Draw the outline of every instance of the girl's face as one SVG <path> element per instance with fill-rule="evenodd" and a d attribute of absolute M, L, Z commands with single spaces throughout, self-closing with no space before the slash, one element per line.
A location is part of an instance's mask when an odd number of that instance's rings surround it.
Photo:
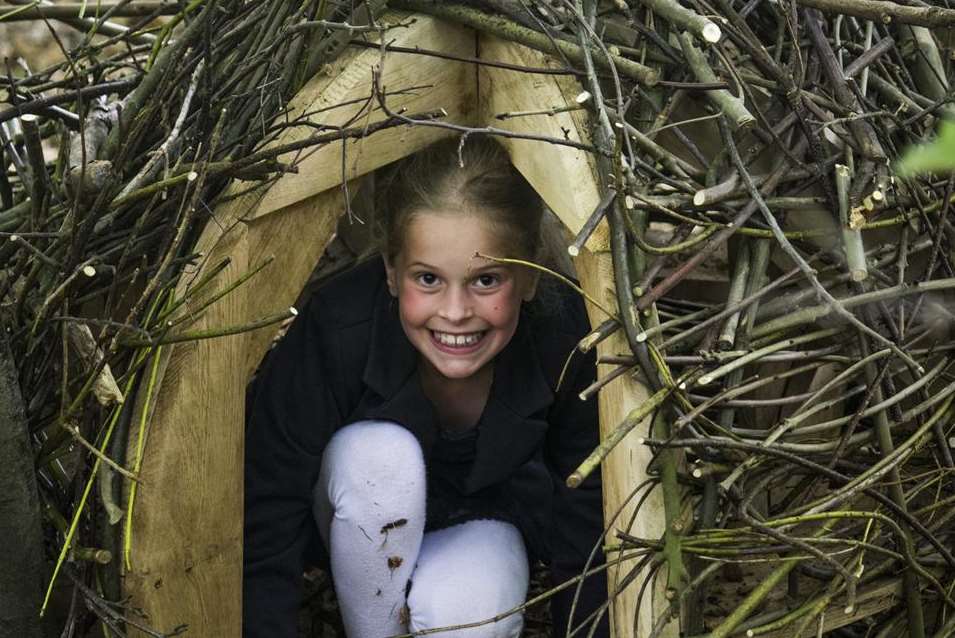
<path fill-rule="evenodd" d="M 406 230 L 404 245 L 392 264 L 386 264 L 390 293 L 398 298 L 400 321 L 408 338 L 421 355 L 423 363 L 440 378 L 461 380 L 469 378 L 484 370 L 511 339 L 517 327 L 521 302 L 533 297 L 536 277 L 522 268 L 475 257 L 475 252 L 499 257 L 503 251 L 502 243 L 486 222 L 477 216 L 434 212 L 422 212 L 413 216 Z"/>

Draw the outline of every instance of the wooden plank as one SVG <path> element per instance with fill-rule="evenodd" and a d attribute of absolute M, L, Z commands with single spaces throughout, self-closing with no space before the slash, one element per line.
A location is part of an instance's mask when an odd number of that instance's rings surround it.
<path fill-rule="evenodd" d="M 662 538 L 665 517 L 661 490 L 657 487 L 643 504 L 638 516 L 634 516 L 635 500 L 630 493 L 648 478 L 647 470 L 652 456 L 651 449 L 639 443 L 639 438 L 647 434 L 651 421 L 647 418 L 616 446 L 602 464 L 602 471 L 605 521 L 617 516 L 613 528 L 641 538 Z M 650 635 L 654 620 L 668 609 L 669 603 L 664 596 L 665 578 L 660 576 L 644 596 L 638 615 L 636 601 L 640 586 L 647 576 L 645 572 L 616 597 L 612 611 L 612 635 L 618 638 L 643 638 Z M 598 395 L 601 437 L 607 437 L 630 411 L 638 407 L 650 394 L 647 386 L 627 374 L 606 386 Z M 616 308 L 610 251 L 595 253 L 585 250 L 576 258 L 575 262 L 582 287 L 605 307 Z M 630 350 L 622 333 L 619 331 L 597 346 L 598 356 L 611 355 Z M 608 570 L 609 591 L 615 591 L 617 585 L 638 561 L 628 561 Z M 603 312 L 588 303 L 588 310 L 592 325 L 597 325 L 607 319 Z M 671 622 L 660 637 L 678 636 L 678 622 Z M 613 366 L 598 366 L 598 377 L 608 373 Z M 615 537 L 612 531 L 608 536 L 611 543 Z M 666 570 L 659 570 L 658 575 L 664 575 Z M 634 617 L 639 621 L 634 629 Z"/>
<path fill-rule="evenodd" d="M 368 138 L 327 145 L 311 152 L 286 154 L 279 159 L 284 162 L 298 161 L 298 174 L 284 174 L 250 213 L 253 218 L 281 209 L 338 185 L 345 179 L 353 179 L 413 152 L 450 133 L 445 129 L 421 126 L 403 127 L 378 132 Z M 473 65 L 429 56 L 389 53 L 386 57 L 381 84 L 389 95 L 386 102 L 390 111 L 410 113 L 446 109 L 448 121 L 463 124 L 472 123 L 474 116 L 476 71 Z M 305 85 L 289 104 L 291 118 L 310 113 L 306 121 L 330 127 L 364 126 L 387 118 L 372 98 L 372 70 L 381 64 L 380 50 L 357 48 L 348 51 Z M 427 16 L 416 16 L 412 25 L 387 31 L 388 41 L 395 46 L 423 48 L 459 56 L 473 57 L 475 37 L 472 31 L 457 25 L 439 22 Z M 314 132 L 309 126 L 296 126 L 285 130 L 273 143 L 280 144 L 306 139 Z M 407 15 L 392 13 L 384 17 L 385 21 L 396 22 Z M 369 98 L 374 106 L 365 110 Z"/>
<path fill-rule="evenodd" d="M 546 145 L 539 142 L 504 139 L 513 162 L 550 207 L 571 231 L 577 232 L 599 199 L 593 162 L 588 154 L 572 148 Z M 623 512 L 616 520 L 613 527 L 644 538 L 660 538 L 664 519 L 662 499 L 658 490 L 653 493 L 630 525 L 635 502 L 629 498 L 631 490 L 646 479 L 651 451 L 636 441 L 649 427 L 649 420 L 621 442 L 603 463 L 604 511 L 608 521 L 622 508 Z M 493 116 L 499 112 L 532 110 L 569 104 L 581 88 L 568 78 L 542 75 L 533 76 L 483 66 L 479 78 L 482 122 L 500 124 Z M 650 635 L 655 615 L 668 607 L 661 578 L 644 597 L 637 629 L 633 630 L 637 595 L 642 579 L 638 579 L 617 596 L 613 604 L 611 620 L 614 635 L 618 638 L 640 638 Z M 616 308 L 606 223 L 602 222 L 575 262 L 582 287 L 605 307 Z M 599 393 L 600 435 L 607 436 L 629 411 L 635 408 L 649 396 L 646 386 L 624 375 Z M 503 120 L 508 129 L 577 140 L 587 139 L 587 127 L 582 111 L 554 116 L 533 116 Z M 480 48 L 482 58 L 529 66 L 546 66 L 553 63 L 537 52 L 489 37 L 482 37 Z M 620 332 L 598 345 L 598 354 L 615 354 L 629 349 Z M 633 561 L 608 569 L 608 577 L 611 588 L 637 563 Z M 601 310 L 587 304 L 592 324 L 597 325 L 607 319 Z M 676 636 L 676 623 L 671 623 L 663 636 Z"/>
<path fill-rule="evenodd" d="M 587 141 L 584 111 L 563 112 L 553 116 L 541 115 L 526 116 L 497 120 L 495 116 L 501 113 L 537 110 L 574 104 L 573 98 L 583 90 L 575 80 L 567 76 L 531 74 L 490 67 L 482 67 L 479 75 L 480 97 L 480 118 L 484 125 L 512 131 L 542 134 L 563 140 L 565 130 L 574 141 Z M 598 188 L 592 177 L 593 171 L 589 154 L 582 150 L 535 141 L 500 138 L 510 151 L 517 167 L 534 186 L 568 229 L 576 235 L 599 201 Z M 528 48 L 489 36 L 482 36 L 480 43 L 480 56 L 484 59 L 530 67 L 554 67 L 559 66 L 546 55 Z M 605 250 L 609 244 L 606 221 L 601 223 L 585 246 L 594 251 Z"/>
<path fill-rule="evenodd" d="M 818 635 L 820 623 L 822 633 L 826 633 L 868 617 L 872 617 L 901 603 L 904 596 L 901 578 L 880 581 L 857 592 L 856 604 L 852 613 L 846 614 L 844 610 L 847 601 L 843 597 L 828 606 L 802 635 L 807 638 Z M 763 634 L 763 638 L 797 638 L 793 632 L 802 619 L 797 619 L 792 625 Z"/>
<path fill-rule="evenodd" d="M 131 567 L 125 575 L 125 593 L 146 613 L 150 625 L 165 631 L 184 623 L 195 636 L 241 636 L 242 509 L 244 394 L 249 374 L 268 345 L 272 330 L 166 347 L 160 372 L 160 382 L 143 462 L 144 483 L 139 490 L 133 520 Z M 220 290 L 273 252 L 277 261 L 250 281 L 209 308 L 190 329 L 207 329 L 244 324 L 292 303 L 313 268 L 342 210 L 340 143 L 317 151 L 301 164 L 299 175 L 289 175 L 272 186 L 226 200 L 203 231 L 196 248 L 206 256 L 198 273 L 181 281 L 176 294 L 183 295 L 188 286 L 227 256 L 232 261 L 207 294 Z M 423 61 L 418 55 L 389 58 L 386 76 L 390 90 L 434 82 L 414 93 L 395 99 L 393 106 L 423 111 L 443 107 L 464 121 L 473 116 L 475 72 L 470 64 Z M 314 109 L 370 93 L 370 61 L 365 50 L 346 53 L 344 67 L 332 70 L 330 77 L 314 80 L 297 105 Z M 418 127 L 376 135 L 352 146 L 348 174 L 361 174 L 414 151 L 447 131 Z M 473 33 L 420 16 L 400 41 L 403 45 L 473 54 Z M 346 116 L 335 111 L 322 122 L 342 124 Z M 250 187 L 249 183 L 236 183 L 229 192 L 233 196 Z"/>
<path fill-rule="evenodd" d="M 344 210 L 343 194 L 339 188 L 333 188 L 290 206 L 277 213 L 254 219 L 249 226 L 249 251 L 254 264 L 269 256 L 275 257 L 267 271 L 249 281 L 248 302 L 250 316 L 267 316 L 293 305 L 335 231 L 337 220 Z M 246 359 L 242 374 L 244 378 L 249 379 L 270 345 L 275 333 L 274 328 L 247 333 Z M 350 194 L 355 195 L 356 182 L 350 182 Z"/>
<path fill-rule="evenodd" d="M 144 610 L 150 625 L 165 632 L 185 622 L 195 635 L 238 636 L 241 613 L 242 476 L 243 398 L 246 379 L 241 376 L 244 340 L 241 335 L 165 347 L 164 373 L 149 427 L 142 468 L 143 484 L 139 487 L 132 522 L 131 568 L 125 573 L 124 588 L 133 605 Z M 241 223 L 221 227 L 212 222 L 201 237 L 197 249 L 208 254 L 207 264 L 215 264 L 228 255 L 232 261 L 212 288 L 217 291 L 246 271 L 248 259 L 246 229 Z M 241 288 L 212 305 L 192 327 L 200 330 L 240 323 L 247 318 L 246 294 Z M 128 458 L 132 459 L 137 437 L 131 436 Z M 179 294 L 187 287 L 183 280 Z"/>

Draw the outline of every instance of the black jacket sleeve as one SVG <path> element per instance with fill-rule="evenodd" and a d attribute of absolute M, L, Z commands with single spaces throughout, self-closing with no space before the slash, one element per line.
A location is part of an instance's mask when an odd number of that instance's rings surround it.
<path fill-rule="evenodd" d="M 339 418 L 328 377 L 329 360 L 337 354 L 330 346 L 317 316 L 319 303 L 314 297 L 290 328 L 286 336 L 269 355 L 250 392 L 246 434 L 243 614 L 243 635 L 247 638 L 295 638 L 302 593 L 303 558 L 306 546 L 318 535 L 312 513 L 312 490 L 318 476 L 321 454 Z"/>
<path fill-rule="evenodd" d="M 582 573 L 594 546 L 598 547 L 590 568 L 603 564 L 604 556 L 601 550 L 603 527 L 602 489 L 599 471 L 593 473 L 575 489 L 566 487 L 566 479 L 599 443 L 599 426 L 596 400 L 581 401 L 578 394 L 594 380 L 596 367 L 595 352 L 583 355 L 575 350 L 550 412 L 550 425 L 545 454 L 555 488 L 553 514 L 555 522 L 551 538 L 551 568 L 553 584 L 560 584 Z M 551 606 L 554 623 L 554 636 L 564 637 L 568 622 L 575 628 L 607 599 L 606 574 L 601 571 L 583 581 L 572 620 L 569 615 L 577 587 L 571 587 L 555 595 Z M 566 319 L 574 324 L 575 339 L 582 337 L 589 329 L 582 303 L 573 299 L 574 307 Z M 600 638 L 609 637 L 609 623 L 605 615 L 595 635 Z"/>

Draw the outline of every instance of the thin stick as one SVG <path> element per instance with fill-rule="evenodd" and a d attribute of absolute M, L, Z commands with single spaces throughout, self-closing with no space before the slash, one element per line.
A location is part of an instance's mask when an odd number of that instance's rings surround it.
<path fill-rule="evenodd" d="M 724 120 L 719 120 L 724 128 L 723 137 L 735 165 L 746 183 L 754 202 L 758 206 L 780 245 L 799 267 L 817 292 L 838 315 L 862 332 L 891 348 L 898 356 L 904 360 L 916 371 L 923 372 L 922 368 L 918 363 L 891 341 L 864 324 L 853 315 L 820 284 L 813 270 L 788 240 L 756 187 L 738 152 L 727 124 Z"/>
<path fill-rule="evenodd" d="M 578 256 L 582 247 L 583 247 L 596 228 L 603 219 L 608 209 L 612 204 L 617 195 L 616 191 L 608 189 L 584 224 L 571 245 L 567 249 L 568 254 L 573 257 Z"/>
<path fill-rule="evenodd" d="M 547 274 L 559 280 L 576 291 L 588 301 L 607 315 L 611 319 L 619 323 L 619 319 L 609 310 L 592 297 L 585 291 L 571 280 L 563 275 L 544 266 L 528 261 L 524 260 L 491 256 L 476 252 L 473 257 L 481 258 L 500 263 L 514 264 L 531 268 Z"/>
<path fill-rule="evenodd" d="M 632 410 L 624 419 L 577 468 L 566 480 L 567 487 L 577 488 L 586 477 L 590 475 L 616 446 L 628 434 L 648 416 L 657 409 L 670 394 L 675 390 L 677 386 L 665 386 L 646 399 L 637 407 Z"/>

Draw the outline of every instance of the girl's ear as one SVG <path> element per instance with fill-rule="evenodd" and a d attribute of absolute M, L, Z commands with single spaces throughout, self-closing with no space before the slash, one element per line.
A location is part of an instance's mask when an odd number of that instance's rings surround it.
<path fill-rule="evenodd" d="M 536 270 L 525 269 L 525 288 L 522 295 L 523 301 L 530 301 L 535 297 L 537 285 L 539 280 L 540 272 Z"/>
<path fill-rule="evenodd" d="M 382 255 L 386 271 L 386 279 L 388 288 L 391 295 L 396 298 L 398 297 L 397 276 L 395 269 L 389 260 L 385 255 Z"/>

